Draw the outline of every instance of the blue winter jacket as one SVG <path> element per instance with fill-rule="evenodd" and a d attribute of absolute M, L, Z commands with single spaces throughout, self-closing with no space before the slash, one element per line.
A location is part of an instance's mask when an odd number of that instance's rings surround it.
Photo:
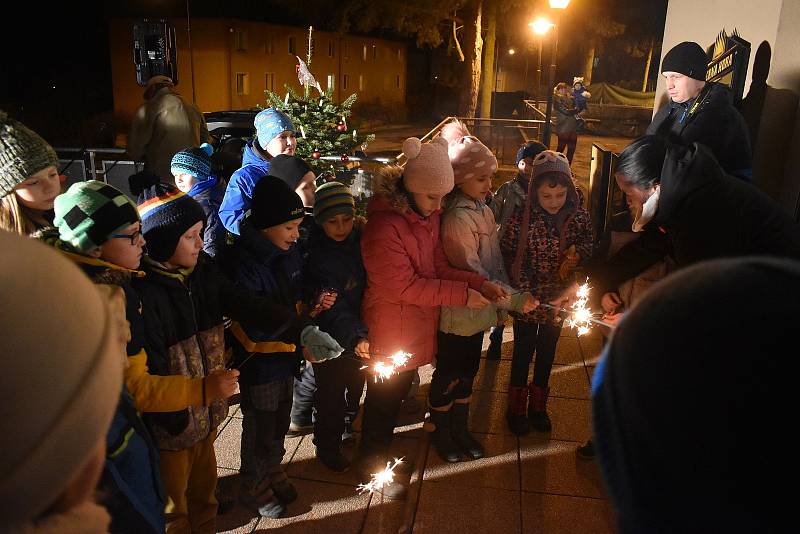
<path fill-rule="evenodd" d="M 323 288 L 331 288 L 337 291 L 337 298 L 333 307 L 321 313 L 315 320 L 320 329 L 330 334 L 346 351 L 352 351 L 359 340 L 367 337 L 367 328 L 361 320 L 361 304 L 366 285 L 366 273 L 361 254 L 360 242 L 361 232 L 355 228 L 344 242 L 337 242 L 329 238 L 316 223 L 310 230 L 307 244 L 309 254 L 303 276 L 307 296 L 316 296 Z"/>
<path fill-rule="evenodd" d="M 192 197 L 201 205 L 206 215 L 206 221 L 203 240 L 203 251 L 211 257 L 216 257 L 218 253 L 222 251 L 226 241 L 226 230 L 220 221 L 219 211 L 226 191 L 219 182 L 217 178 L 212 176 L 208 179 L 195 184 L 188 193 Z"/>
<path fill-rule="evenodd" d="M 267 154 L 255 141 L 250 141 L 245 147 L 243 152 L 242 167 L 233 173 L 228 183 L 222 203 L 219 209 L 219 218 L 226 229 L 236 235 L 240 234 L 239 225 L 251 207 L 253 191 L 257 182 L 263 177 L 268 175 L 270 166 Z"/>

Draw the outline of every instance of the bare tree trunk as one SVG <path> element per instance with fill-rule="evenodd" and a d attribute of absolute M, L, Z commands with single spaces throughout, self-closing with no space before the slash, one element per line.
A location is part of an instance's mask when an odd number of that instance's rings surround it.
<path fill-rule="evenodd" d="M 654 46 L 654 40 L 651 38 L 650 42 L 648 54 L 646 62 L 643 81 L 642 88 L 642 92 L 647 92 L 647 87 L 652 58 Z"/>
<path fill-rule="evenodd" d="M 492 117 L 492 112 L 491 106 L 493 92 L 496 86 L 495 64 L 497 59 L 495 55 L 496 31 L 496 3 L 491 0 L 487 0 L 486 6 L 487 32 L 483 47 L 484 51 L 484 58 L 482 66 L 482 74 L 480 100 L 480 105 L 481 117 Z"/>
<path fill-rule="evenodd" d="M 463 92 L 462 103 L 462 114 L 467 117 L 475 117 L 475 114 L 478 102 L 478 95 L 480 86 L 482 45 L 481 27 L 482 9 L 483 0 L 476 0 L 474 4 L 474 17 L 470 17 L 471 21 L 467 26 L 467 40 L 466 60 L 467 64 L 466 73 L 466 86 Z"/>
<path fill-rule="evenodd" d="M 592 74 L 594 63 L 596 48 L 596 42 L 594 38 L 590 38 L 588 41 L 589 48 L 588 49 L 585 57 L 583 77 L 584 77 L 584 86 L 587 86 L 591 84 Z"/>

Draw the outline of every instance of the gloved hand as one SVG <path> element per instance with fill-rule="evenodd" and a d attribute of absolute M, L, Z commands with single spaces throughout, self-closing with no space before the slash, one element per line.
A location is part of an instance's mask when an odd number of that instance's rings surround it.
<path fill-rule="evenodd" d="M 317 363 L 332 359 L 341 355 L 344 350 L 335 339 L 325 332 L 321 331 L 317 326 L 309 325 L 302 330 L 300 337 L 300 343 L 303 348 L 303 353 L 306 359 L 312 363 Z"/>

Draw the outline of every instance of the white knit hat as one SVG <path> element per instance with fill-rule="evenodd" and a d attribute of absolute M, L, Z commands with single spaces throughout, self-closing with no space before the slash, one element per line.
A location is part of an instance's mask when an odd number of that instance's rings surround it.
<path fill-rule="evenodd" d="M 3 369 L 0 373 L 0 434 L 3 438 L 3 452 L 0 456 L 0 526 L 19 524 L 40 516 L 55 502 L 78 471 L 86 464 L 99 441 L 104 438 L 116 409 L 122 386 L 125 344 L 120 341 L 119 318 L 94 284 L 73 264 L 53 249 L 37 241 L 8 233 L 0 232 L 0 312 L 0 352 L 3 356 Z"/>
<path fill-rule="evenodd" d="M 454 181 L 455 185 L 461 184 L 486 172 L 493 174 L 497 169 L 497 160 L 491 150 L 476 137 L 471 135 L 466 126 L 458 120 L 454 120 L 443 127 L 441 137 L 449 141 L 448 154 L 454 173 Z"/>

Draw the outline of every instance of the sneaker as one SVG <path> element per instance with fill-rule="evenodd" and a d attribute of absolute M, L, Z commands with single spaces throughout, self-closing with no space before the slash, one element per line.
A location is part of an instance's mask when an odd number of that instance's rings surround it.
<path fill-rule="evenodd" d="M 270 490 L 268 490 L 259 496 L 253 495 L 252 493 L 243 491 L 240 495 L 240 500 L 243 505 L 257 512 L 260 516 L 268 518 L 279 518 L 285 513 L 286 509 L 285 504 L 281 502 L 275 493 Z"/>
<path fill-rule="evenodd" d="M 337 473 L 343 473 L 348 471 L 351 465 L 349 460 L 339 451 L 323 451 L 319 449 L 316 449 L 316 457 L 321 463 L 329 469 Z"/>
<path fill-rule="evenodd" d="M 313 425 L 314 424 L 310 423 L 306 425 L 301 424 L 297 424 L 292 421 L 286 434 L 286 437 L 296 437 L 304 435 L 309 434 L 313 431 Z"/>
<path fill-rule="evenodd" d="M 589 439 L 582 445 L 577 448 L 576 453 L 579 458 L 587 460 L 591 460 L 595 457 L 595 453 L 592 439 Z"/>
<path fill-rule="evenodd" d="M 299 497 L 296 489 L 287 478 L 282 481 L 277 483 L 271 483 L 271 488 L 278 499 L 285 505 L 291 504 L 293 502 Z"/>

